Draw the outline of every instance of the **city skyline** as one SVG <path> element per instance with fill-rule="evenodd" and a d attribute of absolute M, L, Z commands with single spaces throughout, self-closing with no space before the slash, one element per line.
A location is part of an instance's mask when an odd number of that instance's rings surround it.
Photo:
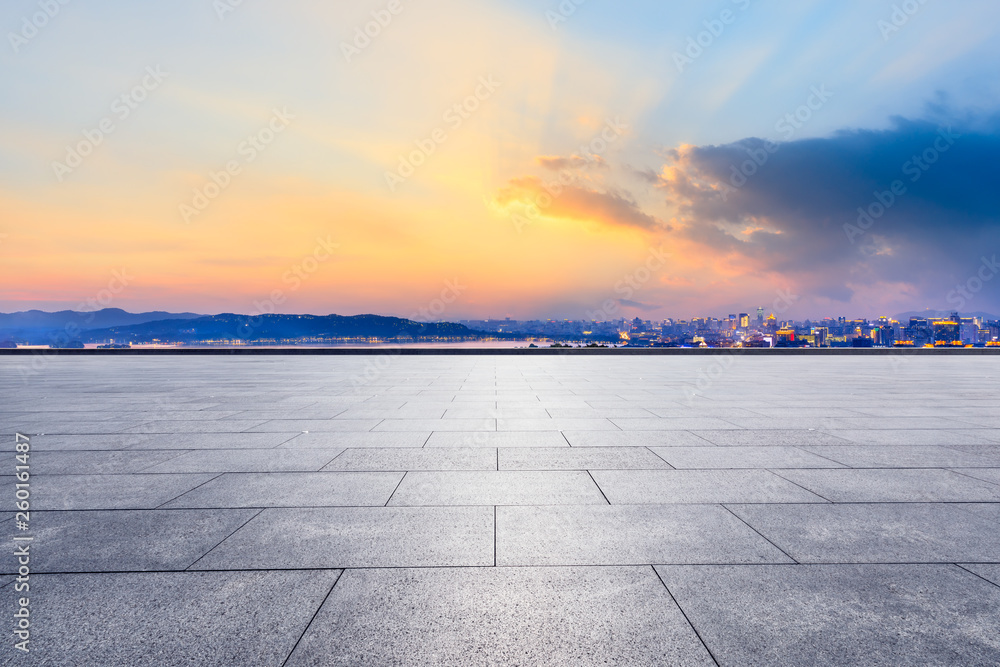
<path fill-rule="evenodd" d="M 868 317 L 926 310 L 1000 312 L 998 203 L 990 194 L 1000 148 L 1000 95 L 991 65 L 1000 57 L 1000 8 L 994 3 L 797 3 L 793 8 L 740 0 L 668 8 L 656 3 L 532 2 L 513 0 L 471 6 L 454 0 L 361 2 L 348 7 L 181 0 L 167 8 L 18 0 L 0 8 L 3 105 L 0 109 L 0 253 L 8 270 L 0 294 L 0 311 L 72 309 L 89 302 L 131 311 L 375 313 L 406 318 L 441 301 L 445 320 L 493 317 L 583 319 L 591 314 L 660 320 L 672 313 L 726 313 L 785 302 L 791 318 Z"/>

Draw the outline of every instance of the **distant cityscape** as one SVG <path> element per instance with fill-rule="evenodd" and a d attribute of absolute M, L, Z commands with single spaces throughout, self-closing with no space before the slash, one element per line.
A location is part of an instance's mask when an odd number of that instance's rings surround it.
<path fill-rule="evenodd" d="M 868 348 L 960 346 L 987 347 L 1000 346 L 1000 319 L 981 317 L 963 317 L 958 312 L 946 317 L 911 317 L 902 322 L 887 316 L 871 321 L 867 319 L 828 318 L 812 321 L 779 320 L 773 313 L 765 315 L 764 308 L 758 308 L 755 314 L 745 313 L 730 314 L 727 318 L 707 318 L 650 320 L 624 318 L 608 321 L 537 320 L 526 321 L 505 320 L 460 320 L 460 324 L 477 331 L 509 335 L 527 335 L 562 340 L 603 339 L 634 347 L 784 348 L 794 347 L 817 347 Z"/>

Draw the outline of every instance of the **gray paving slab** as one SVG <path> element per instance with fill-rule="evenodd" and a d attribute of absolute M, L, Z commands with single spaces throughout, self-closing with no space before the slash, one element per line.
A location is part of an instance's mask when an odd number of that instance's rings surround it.
<path fill-rule="evenodd" d="M 713 417 L 681 417 L 681 418 L 623 419 L 612 419 L 613 424 L 623 431 L 686 431 L 734 429 L 741 428 L 727 420 Z"/>
<path fill-rule="evenodd" d="M 659 566 L 655 568 L 720 665 L 843 665 L 865 667 L 880 665 L 983 665 L 1000 663 L 1000 589 L 949 565 L 782 565 L 774 566 Z"/>
<path fill-rule="evenodd" d="M 39 475 L 31 477 L 31 509 L 38 510 L 123 509 L 153 509 L 212 479 L 215 474 L 149 474 L 140 473 L 112 475 Z"/>
<path fill-rule="evenodd" d="M 269 472 L 265 473 L 225 473 L 164 505 L 169 508 L 309 507 L 362 506 L 384 506 L 403 477 L 403 473 L 391 472 Z"/>
<path fill-rule="evenodd" d="M 258 433 L 314 432 L 368 432 L 381 423 L 381 419 L 298 419 L 296 420 L 272 420 L 249 426 L 241 430 Z"/>
<path fill-rule="evenodd" d="M 860 468 L 936 468 L 965 466 L 978 467 L 987 467 L 994 464 L 990 459 L 975 453 L 961 451 L 951 447 L 906 445 L 902 446 L 850 445 L 846 446 L 803 446 L 802 449 L 851 467 Z"/>
<path fill-rule="evenodd" d="M 473 432 L 482 431 L 493 432 L 497 430 L 496 419 L 489 418 L 485 419 L 385 419 L 373 428 L 373 432 L 444 431 Z"/>
<path fill-rule="evenodd" d="M 918 563 L 995 562 L 1000 551 L 1000 536 L 995 529 L 996 524 L 955 504 L 898 503 L 888 504 L 863 503 L 859 504 L 765 505 L 730 505 L 730 509 L 797 561 L 805 563 Z"/>
<path fill-rule="evenodd" d="M 821 445 L 844 445 L 850 443 L 836 435 L 815 430 L 803 429 L 790 430 L 772 429 L 760 429 L 758 430 L 746 430 L 694 431 L 694 434 L 716 445 L 730 447 L 763 446 L 789 446 L 793 447 Z"/>
<path fill-rule="evenodd" d="M 780 446 L 746 446 L 736 447 L 706 446 L 704 447 L 656 447 L 651 450 L 676 469 L 740 469 L 769 468 L 775 469 L 786 468 L 839 468 L 844 466 L 831 460 L 796 447 Z"/>
<path fill-rule="evenodd" d="M 607 505 L 606 500 L 588 472 L 566 471 L 477 471 L 473 472 L 408 472 L 389 502 L 389 506 L 486 505 Z"/>
<path fill-rule="evenodd" d="M 942 446 L 988 444 L 989 440 L 978 431 L 972 430 L 960 430 L 960 428 L 949 428 L 945 429 L 844 429 L 830 432 L 835 436 L 848 441 L 864 445 L 891 446 Z"/>
<path fill-rule="evenodd" d="M 241 433 L 252 429 L 266 423 L 265 420 L 255 419 L 245 420 L 188 421 L 170 420 L 162 421 L 153 421 L 121 429 L 121 433 L 150 434 L 216 433 Z M 279 429 L 284 431 L 297 429 Z M 70 431 L 74 432 L 85 432 L 83 431 Z"/>
<path fill-rule="evenodd" d="M 373 508 L 351 507 L 343 508 L 267 509 L 195 564 L 192 569 L 283 569 L 318 568 L 492 566 L 494 562 L 494 507 L 435 507 L 417 508 L 385 507 Z"/>
<path fill-rule="evenodd" d="M 634 565 L 660 563 L 786 563 L 792 560 L 720 505 L 604 506 L 589 507 L 571 506 L 497 507 L 496 546 L 497 566 L 552 565 Z"/>
<path fill-rule="evenodd" d="M 499 448 L 534 447 L 568 447 L 569 445 L 561 433 L 553 431 L 545 432 L 435 432 L 426 440 L 426 447 L 485 447 L 494 449 Z"/>
<path fill-rule="evenodd" d="M 559 418 L 505 418 L 497 420 L 497 430 L 502 432 L 519 431 L 617 431 L 620 429 L 610 420 L 603 418 L 581 419 Z"/>
<path fill-rule="evenodd" d="M 425 432 L 334 433 L 330 432 L 310 432 L 297 434 L 280 445 L 280 449 L 308 449 L 312 448 L 321 449 L 346 448 L 418 448 L 424 446 L 431 434 L 429 431 Z"/>
<path fill-rule="evenodd" d="M 1000 503 L 969 503 L 965 504 L 957 504 L 953 506 L 994 522 L 995 525 L 1000 525 Z"/>
<path fill-rule="evenodd" d="M 599 664 L 646 665 L 713 665 L 711 658 L 651 568 L 496 568 L 349 570 L 342 577 L 289 660 L 288 666 L 345 664 L 356 665 L 595 665 Z"/>
<path fill-rule="evenodd" d="M 840 470 L 779 470 L 777 474 L 833 502 L 989 502 L 1000 501 L 1000 485 L 982 481 L 947 470 L 935 469 L 844 469 Z"/>
<path fill-rule="evenodd" d="M 826 500 L 766 470 L 683 470 L 635 471 L 595 470 L 591 474 L 611 504 L 728 503 L 792 503 L 827 502 Z"/>
<path fill-rule="evenodd" d="M 205 664 L 209 658 L 216 665 L 282 665 L 341 572 L 335 571 L 307 572 L 229 572 L 39 575 L 31 597 L 33 610 L 30 664 L 128 666 L 139 664 L 180 665 Z M 6 642 L 0 655 L 18 662 L 13 649 Z"/>
<path fill-rule="evenodd" d="M 162 434 L 147 436 L 129 448 L 133 450 L 146 449 L 180 449 L 189 450 L 212 449 L 273 449 L 295 437 L 298 433 L 179 433 L 175 434 Z"/>
<path fill-rule="evenodd" d="M 48 572 L 106 572 L 184 570 L 209 551 L 256 514 L 257 510 L 144 510 L 32 512 L 31 532 L 34 537 L 30 567 L 33 573 Z M 18 571 L 10 549 L 3 557 L 3 571 L 9 573 Z"/>
<path fill-rule="evenodd" d="M 43 450 L 31 452 L 30 460 L 30 472 L 37 475 L 54 474 L 126 474 L 144 471 L 158 464 L 183 455 L 183 451 L 164 450 L 158 451 L 79 451 L 69 450 L 61 451 Z"/>
<path fill-rule="evenodd" d="M 360 471 L 404 471 L 481 470 L 497 470 L 497 453 L 494 448 L 425 448 L 349 449 L 329 463 L 323 470 Z"/>
<path fill-rule="evenodd" d="M 615 469 L 627 470 L 638 469 L 669 469 L 670 467 L 663 459 L 644 447 L 590 447 L 586 448 L 566 447 L 552 448 L 501 448 L 498 453 L 499 470 L 572 470 Z"/>
<path fill-rule="evenodd" d="M 712 446 L 710 442 L 688 431 L 672 431 L 633 431 L 629 432 L 613 431 L 603 432 L 567 431 L 563 434 L 572 447 L 662 447 L 685 446 Z"/>
<path fill-rule="evenodd" d="M 237 449 L 233 450 L 208 450 L 172 452 L 176 455 L 163 462 L 147 468 L 143 472 L 154 473 L 193 473 L 318 471 L 344 451 L 343 449 L 276 449 L 258 450 Z"/>

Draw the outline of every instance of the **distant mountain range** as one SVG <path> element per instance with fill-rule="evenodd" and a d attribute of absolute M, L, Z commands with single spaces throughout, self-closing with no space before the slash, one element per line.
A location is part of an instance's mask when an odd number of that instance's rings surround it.
<path fill-rule="evenodd" d="M 204 316 L 194 313 L 173 313 L 158 311 L 134 314 L 117 308 L 107 308 L 92 312 L 62 311 L 49 313 L 38 310 L 33 310 L 11 313 L 0 313 L 0 340 L 9 339 L 23 340 L 41 344 L 47 343 L 55 336 L 70 334 L 74 336 L 83 331 L 122 326 L 139 325 L 155 321 L 174 320 L 188 320 Z"/>
<path fill-rule="evenodd" d="M 450 323 L 421 323 L 399 318 L 370 315 L 347 316 L 281 315 L 252 316 L 233 314 L 207 316 L 190 313 L 157 312 L 133 314 L 117 309 L 105 309 L 90 313 L 63 311 L 55 313 L 31 311 L 0 315 L 0 340 L 34 344 L 63 344 L 74 341 L 86 343 L 103 342 L 112 339 L 117 342 L 146 343 L 156 340 L 172 342 L 290 340 L 305 338 L 339 339 L 354 338 L 472 339 L 495 335 L 472 330 L 463 325 Z"/>

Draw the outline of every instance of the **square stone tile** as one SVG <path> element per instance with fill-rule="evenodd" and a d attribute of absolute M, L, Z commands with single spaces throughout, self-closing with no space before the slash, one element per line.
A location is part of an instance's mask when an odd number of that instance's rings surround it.
<path fill-rule="evenodd" d="M 710 442 L 690 432 L 684 431 L 637 431 L 625 432 L 617 431 L 599 432 L 565 431 L 564 436 L 573 447 L 650 447 L 697 446 L 713 446 Z"/>
<path fill-rule="evenodd" d="M 661 563 L 788 563 L 790 559 L 726 509 L 717 505 L 604 506 L 587 507 L 497 507 L 497 565 L 503 566 L 550 565 L 633 565 Z"/>
<path fill-rule="evenodd" d="M 508 471 L 485 472 L 408 472 L 389 502 L 389 506 L 484 505 L 571 505 L 608 504 L 589 474 L 585 472 L 546 471 L 542 472 Z"/>
<path fill-rule="evenodd" d="M 793 447 L 823 445 L 845 445 L 850 443 L 837 436 L 815 430 L 802 429 L 794 430 L 767 429 L 743 430 L 695 431 L 694 434 L 716 445 L 730 447 L 760 447 L 783 446 Z"/>
<path fill-rule="evenodd" d="M 272 572 L 181 572 L 163 573 L 39 575 L 31 593 L 32 608 L 31 664 L 70 665 L 181 665 L 204 664 L 209 654 L 214 665 L 281 665 L 315 614 L 340 573 L 336 571 Z M 8 643 L 3 647 L 4 657 L 14 652 Z"/>
<path fill-rule="evenodd" d="M 347 433 L 315 432 L 301 433 L 281 444 L 279 448 L 284 449 L 322 449 L 353 448 L 422 448 L 432 434 L 428 432 L 385 432 Z"/>
<path fill-rule="evenodd" d="M 384 506 L 403 477 L 401 473 L 391 472 L 270 472 L 266 473 L 226 473 L 168 503 L 165 507 L 182 508 L 295 507 L 374 506 Z"/>
<path fill-rule="evenodd" d="M 489 448 L 429 448 L 349 449 L 329 463 L 323 470 L 358 471 L 412 471 L 497 470 L 497 451 Z"/>
<path fill-rule="evenodd" d="M 485 447 L 493 449 L 500 448 L 531 447 L 568 447 L 569 445 L 561 433 L 557 432 L 434 432 L 426 442 L 426 447 Z"/>
<path fill-rule="evenodd" d="M 708 446 L 704 447 L 656 447 L 651 450 L 676 469 L 698 469 L 815 468 L 844 467 L 838 463 L 796 447 L 778 446 L 765 447 L 745 446 L 735 447 Z"/>
<path fill-rule="evenodd" d="M 985 665 L 1000 662 L 1000 639 L 995 630 L 1000 621 L 1000 590 L 951 565 L 780 565 L 776 566 L 657 566 L 657 571 L 720 665 L 846 665 L 851 666 L 928 664 L 943 665 Z"/>
<path fill-rule="evenodd" d="M 898 446 L 858 445 L 838 446 L 802 447 L 807 451 L 854 468 L 935 468 L 968 466 L 975 467 L 993 465 L 987 457 L 949 447 L 908 445 Z"/>
<path fill-rule="evenodd" d="M 618 431 L 618 427 L 608 419 L 600 418 L 587 419 L 549 418 L 532 419 L 526 418 L 505 418 L 497 420 L 497 430 L 502 432 L 517 431 L 565 431 L 569 430 L 580 431 Z"/>
<path fill-rule="evenodd" d="M 687 417 L 683 418 L 626 419 L 611 419 L 613 423 L 623 431 L 689 431 L 735 429 L 742 428 L 729 421 L 712 417 Z"/>
<path fill-rule="evenodd" d="M 226 420 L 206 421 L 196 420 L 192 421 L 168 420 L 154 421 L 121 429 L 119 432 L 141 434 L 170 434 L 193 433 L 240 433 L 258 427 L 267 422 L 257 419 L 249 420 Z M 272 430 L 293 431 L 298 429 L 268 429 Z"/>
<path fill-rule="evenodd" d="M 36 510 L 123 509 L 154 509 L 213 478 L 214 474 L 122 474 L 118 475 L 40 475 L 31 477 L 31 509 Z"/>
<path fill-rule="evenodd" d="M 507 448 L 499 450 L 499 470 L 583 470 L 604 469 L 621 470 L 644 469 L 670 469 L 668 464 L 645 447 L 598 447 L 580 448 L 557 447 L 553 448 Z"/>
<path fill-rule="evenodd" d="M 158 464 L 183 455 L 183 451 L 164 450 L 158 451 L 83 451 L 67 450 L 61 451 L 44 450 L 32 452 L 29 459 L 30 465 L 30 472 L 34 475 L 63 474 L 126 474 L 144 471 Z"/>
<path fill-rule="evenodd" d="M 494 507 L 466 507 L 382 508 L 346 507 L 341 508 L 267 509 L 197 563 L 192 569 L 289 569 L 322 568 L 492 566 L 494 562 Z"/>
<path fill-rule="evenodd" d="M 650 568 L 448 568 L 436 569 L 349 570 L 342 577 L 289 660 L 288 665 L 494 665 L 713 665 L 712 659 Z"/>
<path fill-rule="evenodd" d="M 732 505 L 730 509 L 797 561 L 805 563 L 920 563 L 995 562 L 1000 551 L 1000 536 L 995 529 L 996 524 L 954 504 L 900 503 L 888 504 L 862 504 L 762 505 Z"/>
<path fill-rule="evenodd" d="M 296 433 L 179 433 L 153 435 L 133 445 L 130 449 L 134 450 L 147 449 L 194 450 L 209 449 L 273 449 L 295 437 Z"/>
<path fill-rule="evenodd" d="M 144 472 L 163 473 L 200 472 L 205 473 L 240 472 L 294 472 L 318 471 L 345 450 L 341 449 L 325 450 L 320 449 L 296 450 L 285 449 L 253 450 L 204 450 L 185 452 L 179 452 L 180 455 L 148 469 Z"/>
<path fill-rule="evenodd" d="M 102 572 L 183 570 L 212 549 L 256 514 L 258 510 L 102 510 L 85 511 L 31 512 L 31 534 L 35 537 L 31 549 L 31 568 L 33 573 L 50 572 Z M 17 565 L 10 549 L 3 558 L 3 571 L 9 573 L 17 572 Z"/>
<path fill-rule="evenodd" d="M 244 429 L 249 432 L 265 433 L 306 432 L 367 432 L 372 430 L 381 423 L 381 419 L 301 419 L 297 420 L 272 420 Z"/>
<path fill-rule="evenodd" d="M 611 504 L 728 503 L 734 502 L 751 503 L 789 503 L 828 502 L 822 498 L 770 472 L 763 470 L 686 470 L 630 471 L 594 470 L 592 475 Z"/>
<path fill-rule="evenodd" d="M 373 432 L 389 432 L 428 431 L 434 432 L 445 431 L 473 432 L 480 431 L 496 432 L 497 428 L 496 424 L 497 419 L 386 419 L 373 428 Z"/>
<path fill-rule="evenodd" d="M 846 469 L 842 470 L 780 470 L 777 474 L 833 502 L 987 502 L 1000 501 L 1000 485 L 990 484 L 946 470 L 934 469 Z"/>

